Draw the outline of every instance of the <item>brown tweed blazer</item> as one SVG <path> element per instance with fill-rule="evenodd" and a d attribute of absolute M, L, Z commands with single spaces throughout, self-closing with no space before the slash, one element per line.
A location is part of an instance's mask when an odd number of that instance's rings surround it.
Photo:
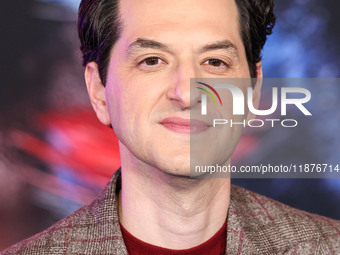
<path fill-rule="evenodd" d="M 325 254 L 340 254 L 340 222 L 294 209 L 265 197 L 236 186 L 231 187 L 231 200 L 228 212 L 227 237 L 227 243 L 226 254 L 310 254 L 320 255 Z M 13 254 L 46 255 L 73 254 L 104 255 L 110 254 L 125 255 L 127 251 L 122 236 L 118 220 L 118 215 L 116 203 L 116 195 L 120 188 L 120 171 L 117 171 L 101 194 L 90 204 L 83 207 L 66 218 L 60 221 L 48 229 L 5 250 L 1 254 L 6 255 Z"/>

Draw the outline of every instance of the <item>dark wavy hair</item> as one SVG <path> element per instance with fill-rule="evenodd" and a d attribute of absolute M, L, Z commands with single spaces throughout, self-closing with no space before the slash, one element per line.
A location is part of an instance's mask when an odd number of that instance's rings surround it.
<path fill-rule="evenodd" d="M 82 0 L 80 4 L 78 16 L 78 32 L 81 44 L 81 49 L 83 56 L 83 65 L 85 66 L 90 62 L 94 61 L 98 64 L 99 74 L 104 85 L 106 83 L 107 71 L 109 63 L 111 50 L 119 38 L 122 30 L 122 24 L 119 13 L 119 0 Z M 256 65 L 262 58 L 261 52 L 267 39 L 267 35 L 270 35 L 275 24 L 276 18 L 273 11 L 274 7 L 274 0 L 235 0 L 239 13 L 239 17 L 240 31 L 245 50 L 251 77 L 257 77 Z"/>
<path fill-rule="evenodd" d="M 276 20 L 274 13 L 274 0 L 235 0 L 239 13 L 239 20 L 242 39 L 245 49 L 249 68 L 251 77 L 255 78 L 257 76 L 256 65 L 262 58 L 261 53 L 267 39 L 267 36 L 271 34 L 275 24 Z"/>

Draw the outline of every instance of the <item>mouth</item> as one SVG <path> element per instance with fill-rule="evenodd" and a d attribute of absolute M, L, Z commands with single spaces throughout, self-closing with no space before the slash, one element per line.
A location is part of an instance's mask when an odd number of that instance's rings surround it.
<path fill-rule="evenodd" d="M 190 119 L 185 119 L 177 117 L 169 117 L 164 119 L 159 123 L 169 130 L 177 133 L 184 134 L 197 134 L 205 131 L 211 127 L 208 123 L 200 120 Z"/>

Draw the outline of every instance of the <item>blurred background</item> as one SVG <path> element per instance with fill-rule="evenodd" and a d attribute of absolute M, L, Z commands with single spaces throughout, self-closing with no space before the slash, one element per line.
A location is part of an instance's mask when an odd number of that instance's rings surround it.
<path fill-rule="evenodd" d="M 90 106 L 83 78 L 83 70 L 76 29 L 78 0 L 13 0 L 2 2 L 0 20 L 1 41 L 0 117 L 0 251 L 12 244 L 41 231 L 90 201 L 97 195 L 120 164 L 117 140 L 112 130 L 99 124 Z M 338 20 L 339 2 L 330 0 L 288 0 L 276 2 L 277 24 L 263 51 L 264 77 L 308 78 L 334 78 L 340 76 L 340 26 Z M 279 155 L 287 162 L 311 163 L 312 159 L 324 163 L 340 163 L 340 136 L 337 131 L 340 123 L 339 87 L 333 85 L 330 89 L 318 88 L 317 104 L 324 107 L 313 107 L 314 122 L 306 128 L 292 129 L 272 129 L 246 132 L 234 156 L 235 164 L 254 164 Z M 340 179 L 325 178 L 321 179 L 233 179 L 233 183 L 240 185 L 298 208 L 330 217 L 340 219 Z"/>

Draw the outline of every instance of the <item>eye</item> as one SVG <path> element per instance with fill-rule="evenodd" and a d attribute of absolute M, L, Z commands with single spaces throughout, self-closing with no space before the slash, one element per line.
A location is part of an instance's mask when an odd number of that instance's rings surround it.
<path fill-rule="evenodd" d="M 159 64 L 163 62 L 160 58 L 156 57 L 149 57 L 140 62 L 140 64 L 144 64 L 148 66 L 154 66 Z"/>
<path fill-rule="evenodd" d="M 215 67 L 227 66 L 227 65 L 224 61 L 217 59 L 210 59 L 206 60 L 203 64 L 208 65 Z"/>
<path fill-rule="evenodd" d="M 138 68 L 143 71 L 149 71 L 147 72 L 163 70 L 166 66 L 167 62 L 159 57 L 154 56 L 150 56 L 150 57 L 145 58 L 139 62 L 138 63 Z"/>
<path fill-rule="evenodd" d="M 206 60 L 202 63 L 202 65 L 207 72 L 214 74 L 222 74 L 220 75 L 226 74 L 229 70 L 231 66 L 232 65 L 227 62 L 217 58 L 211 58 Z"/>

